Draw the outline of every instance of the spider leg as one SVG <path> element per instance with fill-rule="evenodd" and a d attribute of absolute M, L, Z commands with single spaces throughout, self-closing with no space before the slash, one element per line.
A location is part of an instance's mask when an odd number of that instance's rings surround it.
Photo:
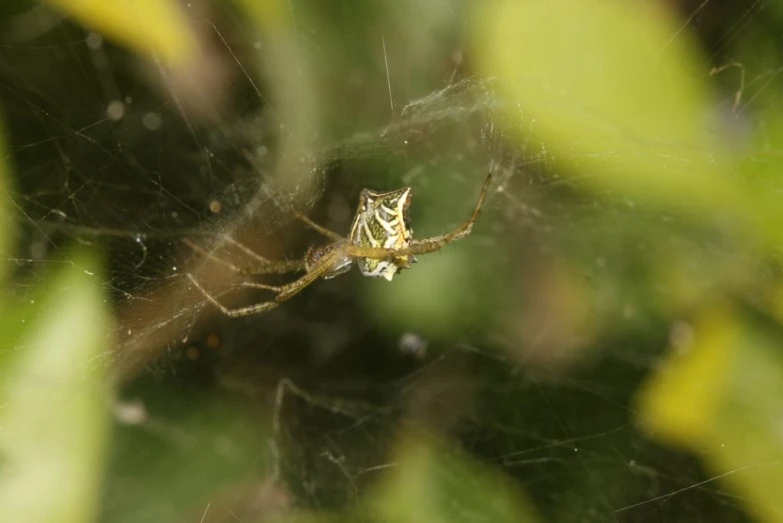
<path fill-rule="evenodd" d="M 284 274 L 292 272 L 299 272 L 305 270 L 305 265 L 303 260 L 276 260 L 274 261 L 268 261 L 268 265 L 264 266 L 246 267 L 240 267 L 239 273 L 245 275 L 281 274 Z"/>
<path fill-rule="evenodd" d="M 294 209 L 293 213 L 298 219 L 302 221 L 311 228 L 315 230 L 321 234 L 334 241 L 343 241 L 346 239 L 338 234 L 328 229 L 317 224 L 311 220 L 307 216 L 295 210 Z"/>
<path fill-rule="evenodd" d="M 239 272 L 240 268 L 216 256 L 189 239 L 186 238 L 181 240 L 182 243 L 189 247 L 196 252 L 202 255 L 206 258 L 216 262 L 226 267 L 235 272 Z"/>
<path fill-rule="evenodd" d="M 453 231 L 447 234 L 412 242 L 411 248 L 411 254 L 422 254 L 432 252 L 439 250 L 448 243 L 468 236 L 472 231 L 472 226 L 479 217 L 486 195 L 488 189 L 492 179 L 491 171 L 487 176 L 482 187 L 478 200 L 471 216 Z"/>
<path fill-rule="evenodd" d="M 208 292 L 201 285 L 192 274 L 188 273 L 187 276 L 191 282 L 201 293 L 206 299 L 220 310 L 224 314 L 230 317 L 237 317 L 266 312 L 275 308 L 280 304 L 274 301 L 268 302 L 264 302 L 249 306 L 240 308 L 230 309 L 219 302 Z"/>
<path fill-rule="evenodd" d="M 482 187 L 478 200 L 471 216 L 450 233 L 433 237 L 418 241 L 414 240 L 409 248 L 403 250 L 408 252 L 401 253 L 402 255 L 411 254 L 424 254 L 438 251 L 451 242 L 468 236 L 472 231 L 472 226 L 479 217 L 486 195 L 488 189 L 492 179 L 491 171 L 487 176 Z"/>
<path fill-rule="evenodd" d="M 245 282 L 240 282 L 240 286 L 244 287 L 260 289 L 273 291 L 279 293 L 284 289 L 284 286 L 275 286 L 261 283 L 253 282 Z"/>
<path fill-rule="evenodd" d="M 242 252 L 255 259 L 261 264 L 259 267 L 240 267 L 240 273 L 249 275 L 258 274 L 265 274 L 274 273 L 281 274 L 291 272 L 295 272 L 304 270 L 304 262 L 301 260 L 269 260 L 263 257 L 232 237 L 226 236 L 226 241 L 239 248 Z"/>
<path fill-rule="evenodd" d="M 251 257 L 258 261 L 260 265 L 247 267 L 241 267 L 233 264 L 220 258 L 188 239 L 180 240 L 186 245 L 206 258 L 214 261 L 222 265 L 232 271 L 238 274 L 249 275 L 274 274 L 281 274 L 300 271 L 304 270 L 304 260 L 287 260 L 275 261 L 269 260 L 261 256 L 231 237 L 225 235 L 226 242 L 235 246 Z"/>
<path fill-rule="evenodd" d="M 322 276 L 330 271 L 335 262 L 342 254 L 339 250 L 335 250 L 320 258 L 315 264 L 310 266 L 308 272 L 295 281 L 281 287 L 275 299 L 279 303 L 285 301 L 297 294 L 306 287 Z"/>
<path fill-rule="evenodd" d="M 290 283 L 280 286 L 273 286 L 245 281 L 242 286 L 271 290 L 277 293 L 273 301 L 264 302 L 240 308 L 231 309 L 223 305 L 208 292 L 201 285 L 192 274 L 188 273 L 187 277 L 208 301 L 217 307 L 224 314 L 230 317 L 237 317 L 266 312 L 275 308 L 281 303 L 293 297 L 314 281 L 330 271 L 337 260 L 343 256 L 340 248 L 330 251 L 311 266 L 309 271 L 298 279 Z"/>
<path fill-rule="evenodd" d="M 346 245 L 346 253 L 354 257 L 363 257 L 375 259 L 390 259 L 404 256 L 430 253 L 438 251 L 451 242 L 468 236 L 472 231 L 472 227 L 480 214 L 485 197 L 492 178 L 491 172 L 485 180 L 477 203 L 471 216 L 450 233 L 412 242 L 409 247 L 397 249 L 391 248 L 369 247 L 353 245 Z"/>
<path fill-rule="evenodd" d="M 225 235 L 221 238 L 238 248 L 243 252 L 249 256 L 255 259 L 262 264 L 267 264 L 271 262 L 243 244 L 232 237 L 233 236 Z"/>

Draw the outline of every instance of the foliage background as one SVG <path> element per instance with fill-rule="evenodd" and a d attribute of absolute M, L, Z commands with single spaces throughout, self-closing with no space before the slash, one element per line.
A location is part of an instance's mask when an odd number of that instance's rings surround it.
<path fill-rule="evenodd" d="M 5 124 L 0 179 L 0 504 L 4 521 L 783 521 L 781 415 L 783 408 L 781 245 L 781 28 L 781 2 L 538 0 L 396 2 L 85 0 L 14 1 L 0 7 L 0 99 Z M 442 233 L 467 217 L 487 170 L 495 174 L 485 210 L 471 237 L 425 258 L 390 284 L 351 274 L 318 283 L 270 314 L 228 320 L 187 283 L 190 272 L 229 305 L 242 306 L 264 298 L 244 291 L 227 263 L 245 267 L 254 260 L 240 245 L 270 258 L 293 258 L 321 239 L 292 218 L 294 208 L 337 231 L 346 231 L 360 190 L 414 187 L 413 223 L 418 238 Z"/>

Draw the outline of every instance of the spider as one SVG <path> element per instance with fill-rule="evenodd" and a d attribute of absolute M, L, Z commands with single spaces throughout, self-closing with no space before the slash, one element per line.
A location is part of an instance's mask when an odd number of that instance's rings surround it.
<path fill-rule="evenodd" d="M 304 275 L 287 284 L 276 286 L 253 282 L 242 282 L 241 286 L 272 291 L 276 294 L 273 300 L 235 309 L 228 308 L 206 291 L 192 274 L 188 273 L 187 277 L 206 299 L 228 316 L 237 317 L 270 311 L 297 294 L 319 278 L 329 279 L 345 273 L 356 263 L 364 276 L 385 278 L 390 281 L 400 270 L 410 268 L 417 260 L 414 256 L 438 251 L 448 244 L 469 235 L 473 225 L 480 213 L 491 179 L 491 172 L 486 178 L 472 215 L 452 232 L 421 240 L 414 240 L 410 222 L 409 209 L 413 192 L 409 186 L 393 191 L 379 193 L 366 189 L 361 192 L 358 207 L 347 238 L 340 235 L 313 222 L 305 216 L 297 213 L 297 217 L 312 228 L 334 242 L 328 245 L 309 249 L 301 261 L 269 261 L 246 248 L 242 249 L 260 262 L 257 267 L 241 268 L 226 262 L 221 262 L 234 271 L 246 275 L 254 275 L 305 271 Z M 202 249 L 191 243 L 185 242 L 198 251 L 204 253 Z M 228 239 L 232 243 L 241 247 L 235 240 Z"/>

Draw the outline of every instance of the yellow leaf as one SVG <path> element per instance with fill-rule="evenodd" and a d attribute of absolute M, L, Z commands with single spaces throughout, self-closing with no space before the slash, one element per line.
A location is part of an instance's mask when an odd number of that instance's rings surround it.
<path fill-rule="evenodd" d="M 668 359 L 641 391 L 638 397 L 640 417 L 646 429 L 660 438 L 675 444 L 687 446 L 701 442 L 711 428 L 720 405 L 726 380 L 734 359 L 738 329 L 729 310 L 714 310 L 694 328 L 692 338 L 677 346 Z M 681 330 L 690 335 L 690 327 L 682 325 Z"/>
<path fill-rule="evenodd" d="M 692 344 L 679 347 L 686 354 L 672 353 L 638 395 L 638 413 L 643 425 L 654 437 L 702 455 L 706 468 L 717 478 L 731 486 L 747 504 L 747 508 L 767 523 L 783 523 L 783 499 L 780 495 L 780 487 L 783 483 L 783 440 L 780 427 L 780 414 L 783 410 L 783 330 L 767 319 L 729 307 L 719 307 L 708 311 L 694 327 Z"/>
<path fill-rule="evenodd" d="M 177 65 L 188 61 L 196 52 L 196 39 L 180 7 L 178 2 L 167 0 L 47 0 L 50 4 L 68 14 L 87 27 L 140 53 L 154 58 L 158 58 L 171 65 Z"/>

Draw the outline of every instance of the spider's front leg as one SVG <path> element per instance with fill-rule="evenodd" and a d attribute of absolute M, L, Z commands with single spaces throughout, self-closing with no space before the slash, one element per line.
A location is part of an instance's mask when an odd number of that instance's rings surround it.
<path fill-rule="evenodd" d="M 393 260 L 405 257 L 437 252 L 450 243 L 463 238 L 471 234 L 473 226 L 480 214 L 489 187 L 493 176 L 490 172 L 485 179 L 478 199 L 471 216 L 450 233 L 420 240 L 412 240 L 407 247 L 393 248 L 375 247 L 364 245 L 351 245 L 346 248 L 347 253 L 356 258 L 369 258 L 377 260 Z"/>

